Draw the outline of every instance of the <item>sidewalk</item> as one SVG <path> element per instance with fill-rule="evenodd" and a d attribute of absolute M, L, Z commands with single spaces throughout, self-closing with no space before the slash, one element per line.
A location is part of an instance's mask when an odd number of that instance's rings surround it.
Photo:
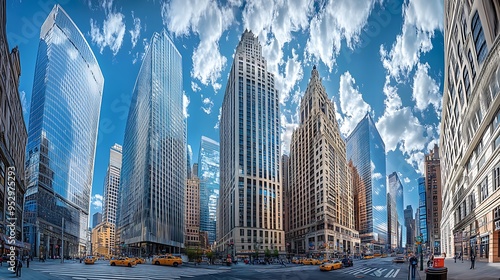
<path fill-rule="evenodd" d="M 500 280 L 500 263 L 494 263 L 480 262 L 476 261 L 475 265 L 475 269 L 470 269 L 471 263 L 469 260 L 464 259 L 463 262 L 461 260 L 457 260 L 456 263 L 452 257 L 445 258 L 445 267 L 448 269 L 447 274 L 447 279 L 450 280 L 476 279 L 487 280 Z M 423 271 L 417 270 L 419 275 L 420 279 L 426 279 L 426 271 L 425 273 L 426 265 Z"/>
<path fill-rule="evenodd" d="M 37 280 L 56 280 L 62 278 L 53 278 L 56 276 L 46 274 L 32 269 L 33 267 L 48 266 L 59 265 L 63 265 L 67 263 L 73 263 L 77 260 L 65 260 L 63 264 L 61 264 L 61 259 L 49 259 L 44 262 L 39 262 L 36 258 L 34 261 L 30 261 L 30 268 L 27 268 L 27 264 L 24 260 L 23 265 L 21 272 L 21 277 L 16 277 L 14 273 L 8 270 L 9 264 L 5 262 L 0 267 L 0 280 L 9 279 Z"/>

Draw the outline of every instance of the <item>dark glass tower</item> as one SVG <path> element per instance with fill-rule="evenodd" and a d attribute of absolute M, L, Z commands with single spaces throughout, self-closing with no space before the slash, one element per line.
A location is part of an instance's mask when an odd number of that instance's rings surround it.
<path fill-rule="evenodd" d="M 31 104 L 26 161 L 26 173 L 27 191 L 25 195 L 25 221 L 29 226 L 29 241 L 36 252 L 36 256 L 43 255 L 61 256 L 63 247 L 65 256 L 83 254 L 85 250 L 88 225 L 96 143 L 104 79 L 96 59 L 82 33 L 62 8 L 57 4 L 50 13 L 42 26 L 36 63 Z M 64 243 L 61 243 L 61 227 L 64 227 Z"/>
<path fill-rule="evenodd" d="M 381 251 L 386 248 L 388 227 L 387 212 L 386 177 L 386 166 L 385 145 L 370 115 L 366 114 L 349 136 L 346 141 L 347 159 L 352 161 L 352 165 L 356 169 L 359 176 L 359 182 L 355 188 L 358 195 L 355 212 L 358 216 L 356 219 L 359 226 L 358 230 L 361 238 L 361 251 L 366 253 L 372 251 Z"/>

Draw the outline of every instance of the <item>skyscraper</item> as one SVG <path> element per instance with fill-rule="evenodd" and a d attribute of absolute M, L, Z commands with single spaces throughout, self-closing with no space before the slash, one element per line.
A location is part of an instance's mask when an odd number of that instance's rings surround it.
<path fill-rule="evenodd" d="M 425 154 L 425 162 L 424 166 L 425 172 L 426 198 L 427 214 L 428 219 L 427 223 L 429 242 L 432 252 L 437 255 L 441 255 L 441 240 L 440 227 L 442 206 L 441 189 L 441 174 L 439 153 L 439 149 L 436 144 L 429 154 Z"/>
<path fill-rule="evenodd" d="M 105 221 L 116 225 L 116 214 L 118 202 L 118 191 L 120 184 L 120 175 L 122 163 L 122 146 L 118 144 L 114 144 L 110 149 L 110 155 L 109 162 L 105 179 L 104 188 L 103 222 Z"/>
<path fill-rule="evenodd" d="M 425 178 L 421 176 L 418 180 L 419 202 L 419 212 L 418 210 L 419 215 L 418 219 L 419 227 L 419 232 L 417 232 L 417 235 L 421 235 L 423 237 L 422 241 L 423 243 L 427 243 L 429 239 L 428 240 L 427 219 L 427 210 L 426 195 Z M 427 246 L 429 245 L 428 243 Z"/>
<path fill-rule="evenodd" d="M 359 216 L 357 219 L 359 226 L 358 230 L 360 235 L 362 246 L 362 251 L 366 252 L 375 250 L 380 251 L 385 249 L 387 242 L 387 230 L 388 226 L 387 211 L 386 168 L 385 145 L 369 113 L 367 113 L 347 138 L 346 143 L 347 159 L 353 162 L 351 170 L 357 171 L 352 178 L 358 178 L 354 186 L 358 199 L 356 203 L 358 208 L 354 210 Z"/>
<path fill-rule="evenodd" d="M 185 244 L 186 248 L 200 248 L 200 179 L 196 176 L 192 176 L 191 178 L 187 179 L 185 193 L 185 211 L 184 215 L 185 219 Z"/>
<path fill-rule="evenodd" d="M 500 262 L 500 171 L 500 24 L 500 1 L 453 1 L 445 0 L 444 27 L 445 73 L 439 145 L 442 182 L 442 219 L 440 225 L 442 251 L 450 255 L 462 252 L 467 259 L 472 252 L 480 260 L 491 262 Z"/>
<path fill-rule="evenodd" d="M 184 246 L 184 200 L 186 181 L 186 126 L 183 113 L 182 66 L 181 56 L 165 30 L 160 33 L 154 33 L 138 74 L 134 89 L 125 131 L 122 168 L 119 195 L 118 233 L 121 242 L 140 251 L 153 254 L 163 252 L 171 253 L 180 251 Z"/>
<path fill-rule="evenodd" d="M 406 240 L 405 234 L 406 230 L 403 228 L 405 224 L 404 218 L 404 214 L 403 187 L 398 175 L 396 171 L 388 175 L 388 191 L 387 195 L 388 203 L 387 201 L 388 213 L 388 229 L 391 234 L 388 236 L 390 241 L 389 244 L 394 248 L 398 248 L 400 251 L 403 247 L 403 235 Z"/>
<path fill-rule="evenodd" d="M 408 250 L 413 250 L 413 247 L 415 243 L 415 225 L 413 213 L 413 209 L 411 205 L 407 205 L 406 209 L 404 211 L 404 215 L 406 231 L 406 237 L 405 235 L 406 240 L 406 244 L 405 248 Z"/>
<path fill-rule="evenodd" d="M 36 252 L 36 256 L 42 255 L 62 256 L 61 248 L 65 249 L 64 256 L 84 254 L 86 243 L 86 233 L 88 226 L 89 213 L 97 135 L 104 79 L 96 59 L 84 36 L 68 15 L 60 6 L 56 4 L 41 27 L 32 94 L 26 160 L 26 172 L 27 190 L 25 198 L 25 221 L 30 229 L 29 241 Z M 62 228 L 64 228 L 64 245 L 60 241 Z"/>
<path fill-rule="evenodd" d="M 300 254 L 320 254 L 332 259 L 336 254 L 353 254 L 360 244 L 359 233 L 355 230 L 352 182 L 346 158 L 346 145 L 340 134 L 339 128 L 335 115 L 334 103 L 329 99 L 326 90 L 321 81 L 318 71 L 314 65 L 309 83 L 300 105 L 300 125 L 292 134 L 289 165 L 290 217 L 290 230 L 289 234 L 292 252 Z"/>
<path fill-rule="evenodd" d="M 220 192 L 218 214 L 219 249 L 230 248 L 234 254 L 262 253 L 267 249 L 285 253 L 282 213 L 282 194 L 280 172 L 280 132 L 279 95 L 274 85 L 274 76 L 267 71 L 266 61 L 262 54 L 262 48 L 257 37 L 251 32 L 246 30 L 243 34 L 235 53 L 227 84 L 221 113 L 220 130 L 221 151 L 220 164 Z"/>
<path fill-rule="evenodd" d="M 17 47 L 10 51 L 6 36 L 6 0 L 0 0 L 0 74 L 1 78 L 0 83 L 0 114 L 0 206 L 0 237 L 4 240 L 3 235 L 10 236 L 9 228 L 15 231 L 13 235 L 16 241 L 14 245 L 25 249 L 22 240 L 27 240 L 22 236 L 23 228 L 23 220 L 19 218 L 15 222 L 15 227 L 11 228 L 9 225 L 11 221 L 8 217 L 23 217 L 23 210 L 24 195 L 26 191 L 24 174 L 25 164 L 25 152 L 27 137 L 26 127 L 23 116 L 23 110 L 18 88 L 21 69 L 19 52 Z M 14 211 L 10 211 L 11 205 L 7 205 L 14 197 L 10 196 L 12 183 L 16 186 L 15 190 Z M 25 229 L 25 235 L 29 233 L 29 229 Z"/>
<path fill-rule="evenodd" d="M 199 178 L 200 204 L 200 230 L 208 232 L 208 241 L 211 245 L 216 239 L 216 227 L 217 217 L 216 213 L 219 195 L 219 176 L 220 178 L 219 164 L 220 152 L 219 143 L 203 135 L 201 139 L 197 168 L 198 167 L 197 173 Z"/>
<path fill-rule="evenodd" d="M 98 212 L 96 212 L 92 217 L 92 227 L 95 228 L 98 224 L 102 223 L 103 219 L 103 217 L 102 213 Z"/>

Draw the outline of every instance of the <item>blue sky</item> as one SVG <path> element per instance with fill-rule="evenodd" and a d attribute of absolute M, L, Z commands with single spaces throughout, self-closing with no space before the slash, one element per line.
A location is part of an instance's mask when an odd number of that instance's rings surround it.
<path fill-rule="evenodd" d="M 49 0 L 31 1 L 7 0 L 7 38 L 11 47 L 19 45 L 22 71 L 20 89 L 25 119 L 27 124 L 37 50 L 41 25 L 55 3 L 60 3 L 82 32 L 95 53 L 105 79 L 94 173 L 91 212 L 101 211 L 104 178 L 109 158 L 109 148 L 115 143 L 122 144 L 126 119 L 132 91 L 142 58 L 148 47 L 152 34 L 165 28 L 171 35 L 183 58 L 183 71 L 185 98 L 185 114 L 188 119 L 188 142 L 193 152 L 193 162 L 197 160 L 200 138 L 204 135 L 219 141 L 218 121 L 232 56 L 243 31 L 247 28 L 259 36 L 268 65 L 268 70 L 275 74 L 277 87 L 280 92 L 283 153 L 288 153 L 290 138 L 299 121 L 297 109 L 308 82 L 313 64 L 317 66 L 329 96 L 335 101 L 337 116 L 343 136 L 347 136 L 367 111 L 371 113 L 386 145 L 387 159 L 387 175 L 397 170 L 403 183 L 405 205 L 411 204 L 415 210 L 418 204 L 417 179 L 423 171 L 423 157 L 438 140 L 444 72 L 443 37 L 443 2 L 439 0 L 325 0 L 321 1 L 299 0 L 262 0 L 250 1 L 230 0 L 116 1 L 110 0 Z"/>

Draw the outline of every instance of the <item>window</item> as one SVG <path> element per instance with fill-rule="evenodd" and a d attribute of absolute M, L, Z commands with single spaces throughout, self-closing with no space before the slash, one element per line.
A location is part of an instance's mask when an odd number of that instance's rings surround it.
<path fill-rule="evenodd" d="M 468 55 L 468 59 L 470 64 L 471 72 L 472 82 L 476 81 L 475 80 L 476 75 L 475 66 L 471 50 L 469 48 Z"/>
<path fill-rule="evenodd" d="M 465 90 L 468 101 L 470 99 L 471 87 L 469 77 L 468 69 L 466 68 L 465 68 L 463 73 L 463 77 L 465 86 Z"/>
<path fill-rule="evenodd" d="M 493 188 L 495 192 L 500 186 L 500 165 L 498 166 L 496 166 L 493 170 Z M 500 139 L 500 137 L 496 139 Z"/>
<path fill-rule="evenodd" d="M 486 177 L 483 181 L 480 186 L 481 196 L 481 201 L 484 201 L 488 196 L 488 177 Z"/>
<path fill-rule="evenodd" d="M 478 11 L 476 11 L 473 17 L 472 22 L 471 28 L 474 41 L 478 64 L 482 63 L 486 57 L 488 52 L 484 35 L 481 22 L 479 16 Z"/>

